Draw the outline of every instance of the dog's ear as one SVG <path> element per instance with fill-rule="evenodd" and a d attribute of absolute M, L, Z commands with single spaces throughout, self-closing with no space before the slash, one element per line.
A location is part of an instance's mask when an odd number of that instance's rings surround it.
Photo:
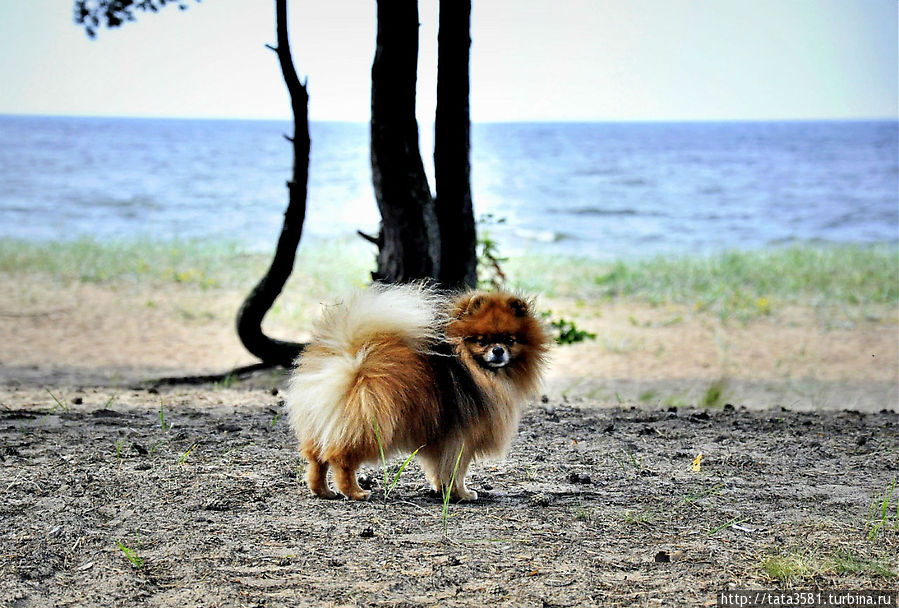
<path fill-rule="evenodd" d="M 524 300 L 517 297 L 513 297 L 508 300 L 508 304 L 511 309 L 516 317 L 523 317 L 529 315 L 529 307 L 528 303 Z"/>
<path fill-rule="evenodd" d="M 470 300 L 467 306 L 466 310 L 466 314 L 473 314 L 477 312 L 487 301 L 487 297 L 481 294 L 475 294 Z"/>
<path fill-rule="evenodd" d="M 462 297 L 457 300 L 452 312 L 452 317 L 459 319 L 466 315 L 474 314 L 479 309 L 483 306 L 487 299 L 483 294 L 472 292 Z"/>

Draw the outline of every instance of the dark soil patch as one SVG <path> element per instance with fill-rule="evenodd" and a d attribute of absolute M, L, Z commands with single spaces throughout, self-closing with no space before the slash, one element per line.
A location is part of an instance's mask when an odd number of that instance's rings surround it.
<path fill-rule="evenodd" d="M 441 498 L 427 492 L 418 467 L 409 467 L 386 501 L 382 500 L 383 472 L 376 466 L 365 471 L 375 499 L 367 503 L 313 499 L 301 484 L 301 465 L 275 395 L 256 388 L 246 399 L 254 405 L 205 405 L 214 387 L 203 387 L 160 412 L 167 395 L 135 391 L 110 403 L 104 395 L 85 393 L 80 404 L 48 410 L 45 404 L 3 403 L 0 407 L 0 594 L 4 605 L 294 606 L 299 605 L 471 606 L 698 605 L 714 603 L 717 590 L 751 587 L 895 588 L 899 566 L 899 523 L 894 494 L 886 518 L 871 514 L 872 497 L 884 494 L 899 471 L 899 416 L 895 413 L 752 411 L 730 406 L 720 410 L 605 408 L 596 403 L 537 403 L 527 408 L 509 459 L 474 465 L 469 485 L 482 495 L 476 504 L 450 504 L 444 537 Z M 786 556 L 804 564 L 778 581 L 771 564 Z M 701 452 L 700 471 L 691 465 Z"/>

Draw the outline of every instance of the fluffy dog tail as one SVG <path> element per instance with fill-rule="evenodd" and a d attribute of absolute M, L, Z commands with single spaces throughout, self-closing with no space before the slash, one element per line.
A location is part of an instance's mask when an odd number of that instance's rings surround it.
<path fill-rule="evenodd" d="M 366 289 L 353 292 L 346 301 L 327 308 L 316 326 L 313 342 L 335 353 L 356 355 L 361 345 L 378 335 L 391 335 L 404 341 L 411 347 L 418 349 L 437 339 L 442 326 L 443 300 L 437 291 L 423 284 L 394 285 L 375 284 Z"/>
<path fill-rule="evenodd" d="M 352 294 L 343 302 L 327 308 L 316 326 L 312 342 L 300 358 L 285 395 L 288 418 L 302 448 L 325 454 L 332 449 L 360 442 L 370 426 L 381 423 L 381 432 L 388 432 L 389 418 L 380 421 L 379 404 L 361 394 L 359 383 L 363 368 L 369 368 L 381 356 L 374 345 L 386 336 L 414 352 L 426 352 L 432 343 L 438 339 L 446 321 L 444 299 L 437 291 L 422 284 L 394 285 L 390 286 L 377 284 Z"/>

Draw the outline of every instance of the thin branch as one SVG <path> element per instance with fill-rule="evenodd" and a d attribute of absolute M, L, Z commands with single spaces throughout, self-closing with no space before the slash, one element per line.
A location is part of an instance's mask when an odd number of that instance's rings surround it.
<path fill-rule="evenodd" d="M 229 379 L 239 379 L 254 375 L 255 373 L 266 370 L 271 370 L 284 367 L 277 364 L 263 362 L 235 368 L 225 372 L 215 374 L 180 376 L 171 376 L 151 379 L 141 383 L 140 389 L 148 386 L 152 387 L 182 385 L 193 385 L 208 384 L 218 382 L 223 382 Z"/>
<path fill-rule="evenodd" d="M 357 234 L 362 238 L 367 241 L 377 246 L 380 246 L 380 238 L 365 233 L 360 230 L 357 230 Z"/>

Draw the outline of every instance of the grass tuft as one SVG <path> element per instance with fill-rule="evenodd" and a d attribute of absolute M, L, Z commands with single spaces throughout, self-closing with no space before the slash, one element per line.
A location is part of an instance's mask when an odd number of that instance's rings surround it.
<path fill-rule="evenodd" d="M 180 456 L 177 462 L 178 465 L 183 465 L 199 445 L 200 444 L 195 442 Z"/>
<path fill-rule="evenodd" d="M 810 553 L 802 552 L 790 552 L 785 554 L 775 555 L 770 555 L 763 557 L 760 563 L 760 570 L 771 579 L 783 584 L 808 577 L 817 571 L 815 560 Z"/>
<path fill-rule="evenodd" d="M 401 475 L 417 454 L 424 446 L 421 446 L 413 451 L 396 470 L 391 481 L 390 478 L 390 469 L 388 465 L 377 419 L 373 419 L 373 426 L 376 439 L 379 449 L 382 465 L 384 479 L 383 486 L 383 498 L 386 502 L 390 493 L 397 484 Z"/>
<path fill-rule="evenodd" d="M 120 541 L 116 541 L 117 546 L 136 569 L 141 569 L 145 564 L 144 559 L 139 556 L 136 550 L 129 548 Z"/>
<path fill-rule="evenodd" d="M 461 447 L 454 466 L 449 484 L 445 485 L 441 488 L 443 497 L 442 512 L 441 518 L 442 520 L 442 525 L 443 537 L 446 538 L 448 533 L 448 504 L 451 496 L 455 478 L 459 467 L 465 446 L 464 443 Z"/>
<path fill-rule="evenodd" d="M 899 573 L 892 569 L 887 559 L 878 558 L 870 559 L 858 556 L 848 551 L 844 550 L 838 552 L 830 558 L 829 568 L 835 573 L 840 574 L 869 575 L 886 580 L 894 580 L 899 578 Z"/>
<path fill-rule="evenodd" d="M 722 378 L 711 383 L 710 385 L 703 394 L 699 401 L 699 406 L 707 408 L 715 408 L 723 405 L 724 398 L 727 381 Z"/>
<path fill-rule="evenodd" d="M 159 417 L 161 430 L 163 434 L 170 430 L 171 426 L 166 423 L 164 410 L 164 404 L 160 401 Z"/>
<path fill-rule="evenodd" d="M 759 567 L 762 573 L 774 581 L 784 585 L 807 581 L 819 575 L 865 575 L 889 581 L 896 580 L 899 576 L 892 566 L 890 556 L 884 555 L 860 556 L 844 548 L 832 554 L 823 553 L 817 550 L 794 550 L 765 556 L 760 560 Z"/>
<path fill-rule="evenodd" d="M 890 484 L 881 495 L 874 494 L 871 501 L 866 522 L 867 536 L 868 541 L 874 542 L 892 527 L 895 532 L 899 533 L 899 495 L 895 494 L 897 478 L 894 477 Z M 895 502 L 896 506 L 891 505 Z"/>
<path fill-rule="evenodd" d="M 58 408 L 67 413 L 71 410 L 67 400 L 64 398 L 60 399 L 49 389 L 45 389 L 54 401 L 57 404 L 52 408 L 51 412 L 55 412 Z"/>

